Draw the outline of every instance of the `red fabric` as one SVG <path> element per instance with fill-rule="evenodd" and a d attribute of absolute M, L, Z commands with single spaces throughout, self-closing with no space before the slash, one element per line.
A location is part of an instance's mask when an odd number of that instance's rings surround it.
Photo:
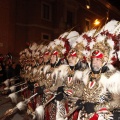
<path fill-rule="evenodd" d="M 50 120 L 50 115 L 49 108 L 50 104 L 46 106 L 45 109 L 45 120 Z M 50 100 L 53 96 L 52 94 L 49 99 Z"/>
<path fill-rule="evenodd" d="M 71 51 L 69 55 L 69 57 L 72 56 L 72 57 L 76 57 L 77 55 L 75 51 Z"/>
<path fill-rule="evenodd" d="M 45 120 L 50 120 L 49 112 L 48 108 L 45 108 Z"/>
<path fill-rule="evenodd" d="M 51 54 L 53 55 L 57 55 L 58 53 L 59 52 L 55 51 Z"/>
<path fill-rule="evenodd" d="M 66 112 L 68 113 L 69 112 L 68 107 L 68 102 L 66 100 L 65 104 Z"/>
<path fill-rule="evenodd" d="M 30 101 L 28 104 L 29 108 L 32 109 L 33 112 L 35 109 L 34 103 Z"/>
<path fill-rule="evenodd" d="M 103 53 L 99 52 L 101 51 L 95 50 L 92 54 L 92 56 L 90 57 L 95 58 L 101 58 L 99 59 L 103 58 L 104 54 L 103 56 Z"/>
<path fill-rule="evenodd" d="M 77 120 L 78 118 L 79 111 L 75 111 L 73 115 L 73 116 L 72 120 Z"/>
<path fill-rule="evenodd" d="M 107 108 L 102 108 L 97 112 L 107 111 Z"/>
<path fill-rule="evenodd" d="M 90 86 L 92 86 L 94 82 L 92 81 L 90 84 Z"/>
<path fill-rule="evenodd" d="M 92 117 L 88 120 L 98 120 L 98 114 L 95 113 L 93 116 L 94 117 Z"/>

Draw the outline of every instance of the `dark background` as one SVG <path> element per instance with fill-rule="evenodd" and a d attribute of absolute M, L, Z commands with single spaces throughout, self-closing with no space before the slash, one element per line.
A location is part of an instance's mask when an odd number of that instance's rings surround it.
<path fill-rule="evenodd" d="M 120 0 L 109 0 L 107 1 L 111 3 L 110 4 L 114 6 L 118 9 L 120 10 Z"/>

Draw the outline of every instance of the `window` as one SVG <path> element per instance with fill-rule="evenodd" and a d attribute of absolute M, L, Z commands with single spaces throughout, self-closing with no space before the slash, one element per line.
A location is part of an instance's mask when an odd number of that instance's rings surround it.
<path fill-rule="evenodd" d="M 85 31 L 91 30 L 90 29 L 90 20 L 89 19 L 85 19 Z"/>
<path fill-rule="evenodd" d="M 50 40 L 51 36 L 50 38 L 50 34 L 44 33 L 42 33 L 42 40 Z"/>
<path fill-rule="evenodd" d="M 51 5 L 46 3 L 42 3 L 42 8 L 41 6 L 42 10 L 41 11 L 42 19 L 46 20 L 51 21 L 51 13 L 52 9 L 51 11 Z"/>

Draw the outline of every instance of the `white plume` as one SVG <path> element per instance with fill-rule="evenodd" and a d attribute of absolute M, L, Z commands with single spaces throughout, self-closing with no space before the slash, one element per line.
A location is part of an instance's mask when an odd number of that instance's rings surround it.
<path fill-rule="evenodd" d="M 59 118 L 56 120 L 66 120 L 63 118 Z"/>
<path fill-rule="evenodd" d="M 35 43 L 31 43 L 33 44 L 29 46 L 29 49 L 33 51 L 37 49 L 38 46 L 37 43 L 33 42 Z"/>
<path fill-rule="evenodd" d="M 80 71 L 76 70 L 74 75 L 73 80 L 82 80 L 82 71 Z"/>
<path fill-rule="evenodd" d="M 105 40 L 106 38 L 106 36 L 104 35 L 99 34 L 96 39 L 97 41 L 95 42 L 101 42 Z"/>
<path fill-rule="evenodd" d="M 87 40 L 85 38 L 82 42 L 84 46 L 87 46 Z"/>
<path fill-rule="evenodd" d="M 5 87 L 4 90 L 8 90 L 9 88 L 10 87 Z"/>
<path fill-rule="evenodd" d="M 65 43 L 66 42 L 60 41 L 60 45 L 64 47 Z"/>
<path fill-rule="evenodd" d="M 63 55 L 66 51 L 66 49 L 62 49 L 62 53 Z"/>
<path fill-rule="evenodd" d="M 113 40 L 111 39 L 107 39 L 107 42 L 112 49 L 114 49 L 114 45 L 115 45 Z"/>
<path fill-rule="evenodd" d="M 41 49 L 41 53 L 44 53 L 47 48 L 47 46 L 45 46 Z"/>
<path fill-rule="evenodd" d="M 118 71 L 116 71 L 113 75 L 112 73 L 110 77 L 108 77 L 103 74 L 101 76 L 100 82 L 101 82 L 103 86 L 104 84 L 104 86 L 110 93 L 115 94 L 119 94 L 120 96 L 120 86 L 119 88 L 120 84 L 119 80 L 120 81 L 119 79 L 120 77 L 120 72 Z M 111 72 L 116 70 L 116 68 L 111 64 L 109 64 L 107 65 L 109 69 Z"/>
<path fill-rule="evenodd" d="M 72 48 L 76 48 L 74 47 L 78 44 L 74 41 L 73 43 L 70 43 L 70 45 Z"/>
<path fill-rule="evenodd" d="M 89 44 L 90 49 L 92 49 L 95 43 L 94 41 L 91 41 Z"/>
<path fill-rule="evenodd" d="M 68 72 L 69 66 L 67 65 L 61 65 L 58 67 L 59 73 L 59 78 L 61 78 L 61 79 L 66 77 Z"/>
<path fill-rule="evenodd" d="M 44 120 L 44 107 L 41 105 L 36 108 L 35 112 L 37 119 L 38 120 Z"/>
<path fill-rule="evenodd" d="M 120 21 L 117 26 L 111 33 L 114 34 L 114 32 L 117 36 L 119 34 L 120 28 Z"/>
<path fill-rule="evenodd" d="M 67 39 L 75 38 L 73 37 L 78 37 L 79 35 L 80 34 L 76 31 L 72 31 L 68 34 Z"/>
<path fill-rule="evenodd" d="M 11 93 L 11 95 L 10 93 L 8 97 L 11 99 L 12 103 L 15 103 L 16 104 L 18 100 L 17 94 L 15 93 Z"/>
<path fill-rule="evenodd" d="M 58 67 L 54 69 L 51 75 L 51 79 L 53 79 L 57 80 L 58 76 L 59 76 L 59 72 L 61 72 Z"/>
<path fill-rule="evenodd" d="M 45 65 L 43 69 L 44 76 L 50 69 L 52 67 L 49 65 Z"/>
<path fill-rule="evenodd" d="M 59 39 L 55 39 L 54 41 L 56 45 L 59 45 L 60 44 L 60 40 Z"/>
<path fill-rule="evenodd" d="M 76 40 L 78 43 L 82 42 L 83 40 L 83 38 L 81 34 Z"/>
<path fill-rule="evenodd" d="M 109 22 L 105 25 L 104 25 L 100 31 L 101 32 L 106 31 L 106 30 L 110 32 L 108 33 L 112 33 L 112 31 L 114 31 L 118 24 L 118 21 L 114 20 L 112 20 Z"/>
<path fill-rule="evenodd" d="M 25 110 L 27 106 L 27 105 L 24 101 L 20 101 L 22 102 L 19 102 L 16 106 L 20 111 Z"/>
<path fill-rule="evenodd" d="M 120 51 L 117 52 L 119 61 L 120 61 Z"/>
<path fill-rule="evenodd" d="M 11 86 L 10 88 L 11 92 L 15 92 L 16 88 L 16 86 Z"/>
<path fill-rule="evenodd" d="M 9 87 L 9 83 L 10 79 L 8 79 L 4 81 L 4 84 L 8 87 Z"/>
<path fill-rule="evenodd" d="M 33 71 L 33 76 L 35 76 L 37 72 L 37 68 L 34 68 Z"/>
<path fill-rule="evenodd" d="M 87 34 L 90 38 L 90 35 L 92 37 L 96 31 L 96 29 L 93 29 L 89 31 L 88 30 Z"/>
<path fill-rule="evenodd" d="M 76 31 L 72 31 L 68 34 L 67 38 L 71 46 L 73 43 L 75 43 L 79 36 L 79 33 Z"/>

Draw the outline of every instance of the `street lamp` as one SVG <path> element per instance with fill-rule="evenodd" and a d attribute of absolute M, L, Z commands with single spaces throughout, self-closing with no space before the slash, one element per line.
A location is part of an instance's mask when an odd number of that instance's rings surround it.
<path fill-rule="evenodd" d="M 86 0 L 86 8 L 89 9 L 90 9 L 90 1 L 88 0 Z"/>
<path fill-rule="evenodd" d="M 94 25 L 97 26 L 101 23 L 100 22 L 97 18 L 94 22 Z"/>

